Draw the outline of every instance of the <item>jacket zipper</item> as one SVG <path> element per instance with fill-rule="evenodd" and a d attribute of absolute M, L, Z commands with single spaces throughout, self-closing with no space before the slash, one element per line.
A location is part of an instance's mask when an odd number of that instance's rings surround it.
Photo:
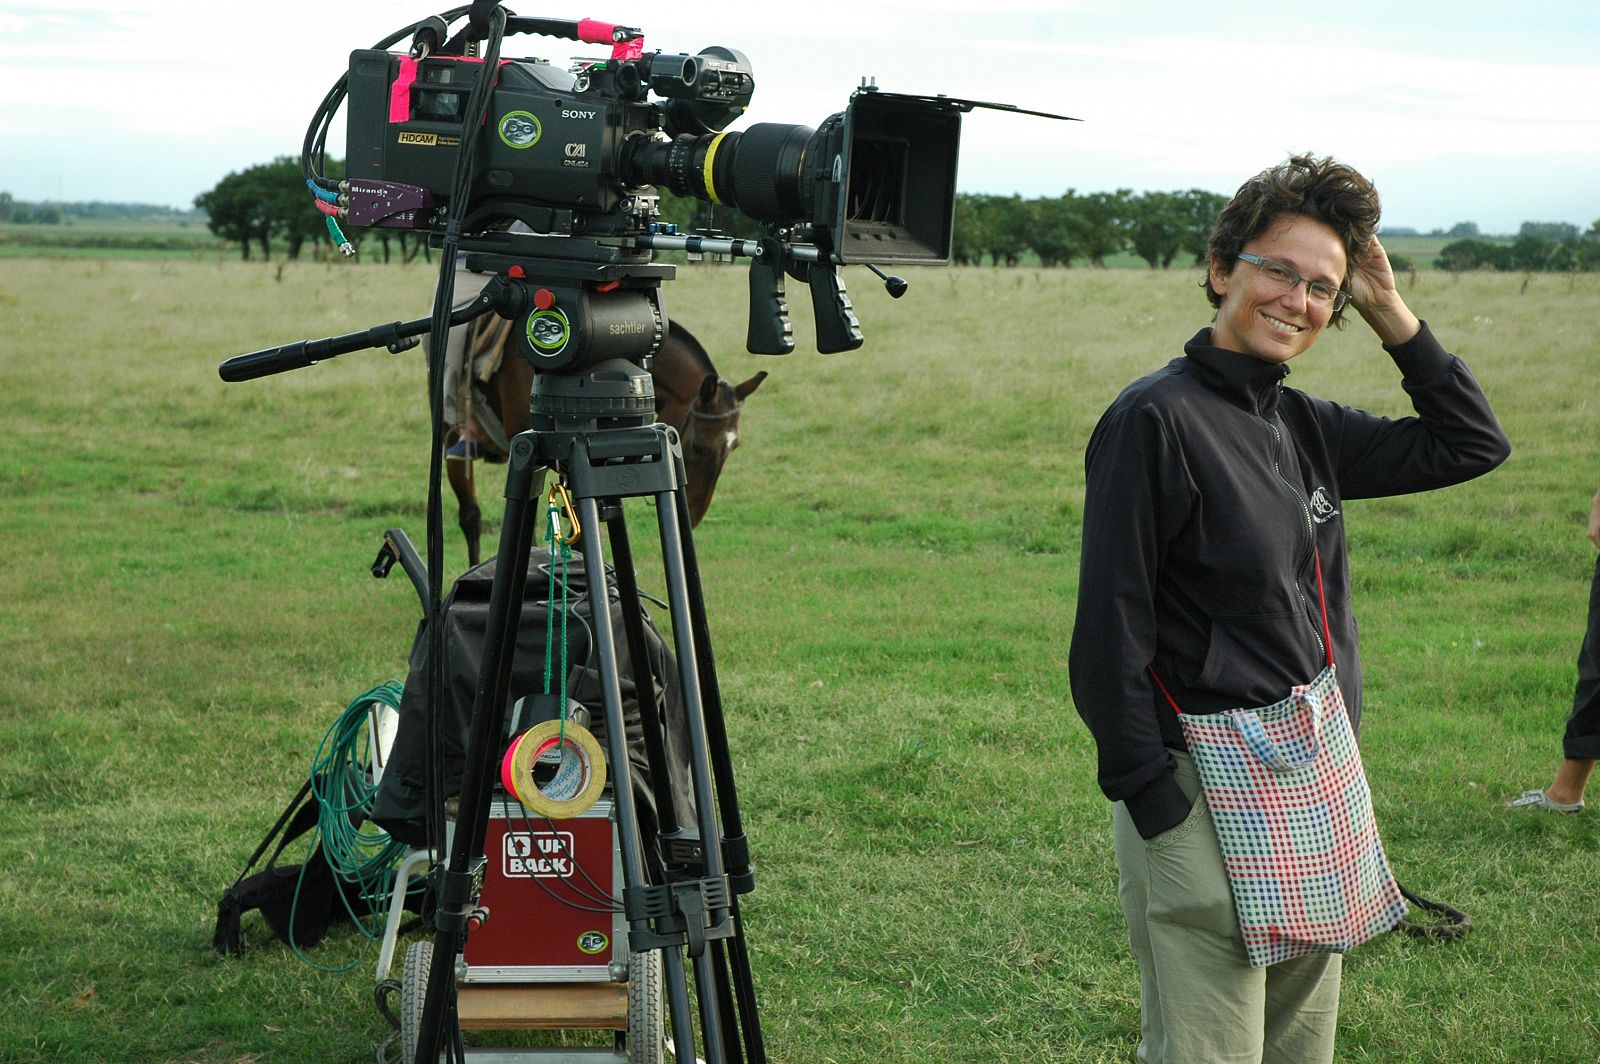
<path fill-rule="evenodd" d="M 1282 436 L 1276 425 L 1269 420 L 1264 420 L 1273 438 L 1272 462 L 1274 470 L 1280 480 L 1291 492 L 1300 508 L 1307 540 L 1296 571 L 1303 569 L 1305 561 L 1314 554 L 1315 530 L 1309 505 L 1303 494 L 1285 475 L 1282 466 Z M 1308 619 L 1322 659 L 1327 657 L 1328 649 L 1310 606 L 1309 598 L 1302 588 L 1297 574 L 1292 581 L 1304 614 Z"/>

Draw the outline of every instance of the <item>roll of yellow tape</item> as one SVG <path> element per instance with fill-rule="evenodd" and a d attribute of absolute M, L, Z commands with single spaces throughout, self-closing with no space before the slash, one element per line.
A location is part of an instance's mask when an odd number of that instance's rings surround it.
<path fill-rule="evenodd" d="M 502 762 L 501 776 L 504 787 L 533 813 L 553 819 L 571 818 L 587 811 L 600 798 L 606 779 L 606 761 L 599 742 L 590 731 L 570 720 L 564 723 L 552 720 L 543 722 L 519 735 L 510 745 Z"/>

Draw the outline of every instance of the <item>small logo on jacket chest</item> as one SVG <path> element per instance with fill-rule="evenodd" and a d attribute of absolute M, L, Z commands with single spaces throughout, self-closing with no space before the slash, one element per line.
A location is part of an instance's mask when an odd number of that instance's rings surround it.
<path fill-rule="evenodd" d="M 1319 486 L 1312 494 L 1309 501 L 1310 510 L 1315 523 L 1322 524 L 1339 515 L 1339 511 L 1329 499 L 1325 488 Z"/>

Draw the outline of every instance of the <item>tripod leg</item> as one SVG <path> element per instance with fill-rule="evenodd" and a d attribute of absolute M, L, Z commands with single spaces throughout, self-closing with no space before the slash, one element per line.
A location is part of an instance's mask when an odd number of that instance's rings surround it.
<path fill-rule="evenodd" d="M 672 837 L 679 828 L 679 817 L 671 782 L 661 718 L 657 711 L 654 668 L 648 654 L 643 621 L 642 606 L 621 501 L 609 508 L 614 514 L 607 521 L 610 544 L 615 563 L 615 573 L 636 696 L 639 705 L 643 736 L 655 800 L 655 818 L 659 836 Z M 656 844 L 658 839 L 645 841 Z"/>
<path fill-rule="evenodd" d="M 594 643 L 598 660 L 607 725 L 608 759 L 614 767 L 612 775 L 626 899 L 646 884 L 637 814 L 634 801 L 620 688 L 616 643 L 608 611 L 597 605 L 593 613 Z M 665 951 L 664 975 L 667 985 L 674 1042 L 680 1060 L 685 1052 L 691 1053 L 695 1044 L 681 954 L 674 948 Z M 584 539 L 585 567 L 591 581 L 604 579 L 604 554 L 597 535 L 592 531 Z M 594 498 L 580 494 L 575 501 L 581 526 L 594 531 L 600 527 L 598 504 Z M 722 1057 L 711 1054 L 708 1046 L 708 1062 L 722 1064 Z M 632 925 L 634 914 L 630 913 L 630 931 L 641 932 L 647 928 Z"/>
<path fill-rule="evenodd" d="M 748 841 L 743 831 L 725 723 L 691 525 L 686 508 L 679 508 L 677 515 L 690 612 L 689 617 L 699 667 L 708 749 L 714 773 L 718 803 L 724 834 L 721 841 L 731 887 L 732 938 L 727 946 L 731 980 L 738 1001 L 739 1023 L 749 1064 L 766 1064 L 764 1041 L 757 1009 L 752 971 L 737 896 L 754 890 L 754 877 L 750 867 Z M 716 952 L 721 958 L 723 947 L 719 941 Z"/>
<path fill-rule="evenodd" d="M 448 1020 L 451 1041 L 456 1042 L 454 969 L 481 881 L 488 808 L 494 781 L 492 759 L 504 722 L 535 524 L 532 511 L 533 483 L 539 467 L 532 435 L 525 432 L 514 441 L 507 474 L 506 505 L 484 639 L 484 654 L 473 711 L 468 730 L 457 827 L 446 868 L 436 869 L 437 931 L 419 1030 L 415 1064 L 436 1064 Z"/>
<path fill-rule="evenodd" d="M 697 650 L 690 625 L 680 622 L 691 617 L 689 589 L 680 530 L 681 490 L 658 492 L 655 496 L 669 606 L 674 620 L 674 641 L 685 707 L 698 826 L 704 854 L 704 878 L 710 881 L 725 880 L 717 820 L 717 807 L 712 790 L 711 765 L 708 759 Z M 709 1060 L 726 1061 L 722 1032 L 726 985 L 717 947 L 709 956 L 695 956 L 697 986 Z M 724 910 L 714 910 L 703 914 L 708 927 L 725 923 L 729 914 Z"/>

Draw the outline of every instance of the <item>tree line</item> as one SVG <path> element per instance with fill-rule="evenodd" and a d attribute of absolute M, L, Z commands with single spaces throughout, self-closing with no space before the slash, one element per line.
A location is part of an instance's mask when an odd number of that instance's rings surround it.
<path fill-rule="evenodd" d="M 1452 242 L 1442 248 L 1436 264 L 1442 269 L 1456 271 L 1486 269 L 1523 272 L 1591 272 L 1600 271 L 1600 219 L 1587 232 L 1580 232 L 1577 226 L 1567 223 L 1524 223 L 1515 239 L 1509 244 L 1469 238 Z"/>
<path fill-rule="evenodd" d="M 963 193 L 957 196 L 951 258 L 958 265 L 1016 266 L 1031 260 L 1045 267 L 1106 266 L 1109 258 L 1127 251 L 1155 269 L 1204 264 L 1209 233 L 1228 197 L 1205 190 L 1135 192 L 1129 189 L 1083 193 L 1070 188 L 1062 196 L 1034 198 Z M 243 257 L 250 258 L 252 246 L 269 258 L 274 241 L 282 241 L 290 258 L 298 258 L 308 246 L 320 253 L 331 244 L 323 216 L 313 205 L 297 160 L 286 156 L 226 176 L 212 189 L 196 197 L 194 205 L 208 216 L 211 232 L 240 246 Z M 1433 265 L 1446 270 L 1600 271 L 1600 220 L 1588 232 L 1568 223 L 1525 223 L 1512 242 L 1482 239 L 1473 223 L 1460 223 L 1442 235 L 1462 237 L 1444 246 Z M 662 192 L 661 215 L 687 231 L 715 229 L 736 237 L 758 237 L 760 226 L 735 211 Z M 405 260 L 428 253 L 425 236 L 379 229 L 347 233 L 351 241 L 378 240 L 388 262 L 393 240 Z M 331 159 L 326 176 L 342 177 L 343 163 Z M 1415 268 L 1403 255 L 1390 255 L 1398 270 Z"/>

